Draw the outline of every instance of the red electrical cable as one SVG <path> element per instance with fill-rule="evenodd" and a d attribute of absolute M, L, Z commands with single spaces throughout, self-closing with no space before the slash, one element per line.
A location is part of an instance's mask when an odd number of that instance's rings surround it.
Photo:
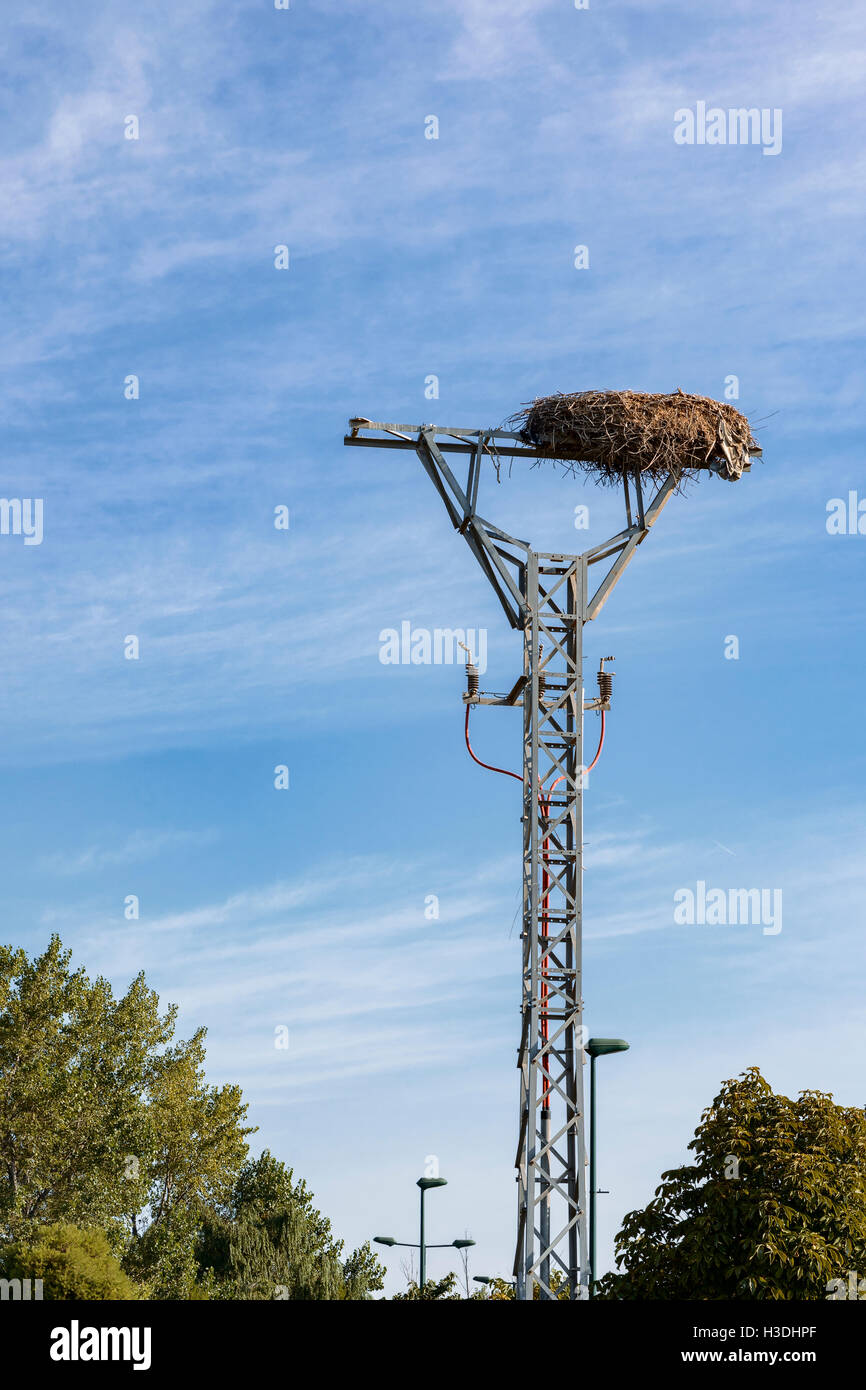
<path fill-rule="evenodd" d="M 467 750 L 474 761 L 482 768 L 506 775 L 523 782 L 523 777 L 508 770 L 502 769 L 486 763 L 477 757 L 472 748 L 469 738 L 469 721 L 471 706 L 467 703 L 465 721 L 465 739 Z M 599 743 L 596 754 L 591 764 L 585 769 L 585 773 L 589 773 L 596 765 L 600 757 L 605 742 L 605 710 L 601 709 L 601 726 Z M 551 786 L 550 791 L 561 781 L 563 777 L 559 777 Z"/>
<path fill-rule="evenodd" d="M 465 726 L 465 739 L 467 750 L 474 761 L 483 768 L 512 777 L 516 780 L 523 782 L 523 777 L 510 771 L 487 764 L 480 760 L 473 751 L 469 738 L 469 720 L 471 707 L 468 703 L 466 707 Z"/>
<path fill-rule="evenodd" d="M 598 748 L 595 757 L 592 762 L 585 770 L 587 774 L 595 767 L 600 757 L 603 748 L 605 737 L 605 710 L 602 708 L 600 712 L 601 716 L 601 721 L 600 738 Z"/>

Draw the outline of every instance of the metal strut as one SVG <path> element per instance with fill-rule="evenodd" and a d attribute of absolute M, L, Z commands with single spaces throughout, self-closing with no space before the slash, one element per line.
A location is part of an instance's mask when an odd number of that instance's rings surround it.
<path fill-rule="evenodd" d="M 670 474 L 646 507 L 639 477 L 624 481 L 626 526 L 618 535 L 580 555 L 537 552 L 477 514 L 476 505 L 484 455 L 537 458 L 546 454 L 523 445 L 518 434 L 506 431 L 399 425 L 352 419 L 346 445 L 414 449 L 445 506 L 455 530 L 464 536 L 512 626 L 524 634 L 523 671 L 507 695 L 485 695 L 474 678 L 464 699 L 469 704 L 523 706 L 523 913 L 519 1047 L 520 1113 L 517 1151 L 518 1215 L 514 1271 L 519 1299 L 568 1297 L 581 1300 L 588 1296 L 586 1152 L 583 1088 L 584 1039 L 582 1020 L 582 808 L 584 783 L 583 710 L 607 708 L 610 680 L 599 681 L 601 700 L 583 702 L 583 625 L 597 616 L 628 563 L 677 486 Z M 461 486 L 444 456 L 450 452 L 469 456 L 466 487 Z M 610 561 L 594 591 L 588 582 L 591 566 Z"/>

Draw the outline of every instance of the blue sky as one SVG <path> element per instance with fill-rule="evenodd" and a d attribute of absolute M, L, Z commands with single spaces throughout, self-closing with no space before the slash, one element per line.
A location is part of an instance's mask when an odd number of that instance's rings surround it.
<path fill-rule="evenodd" d="M 508 1273 L 513 1253 L 520 850 L 516 789 L 471 765 L 462 747 L 461 673 L 452 666 L 390 667 L 377 659 L 384 627 L 486 627 L 491 689 L 511 685 L 521 650 L 413 456 L 342 448 L 347 417 L 495 426 L 534 395 L 599 386 L 721 395 L 733 374 L 765 457 L 739 485 L 710 478 L 673 500 L 587 638 L 588 664 L 614 651 L 618 676 L 607 747 L 586 799 L 586 1009 L 591 1032 L 627 1036 L 630 1054 L 603 1063 L 601 1245 L 605 1262 L 623 1212 L 647 1201 L 723 1079 L 757 1063 L 778 1090 L 818 1087 L 861 1105 L 864 959 L 863 535 L 827 535 L 827 502 L 866 489 L 863 462 L 863 19 L 825 3 L 642 4 L 529 0 L 267 4 L 180 3 L 35 5 L 4 20 L 2 256 L 4 497 L 44 498 L 43 544 L 2 535 L 3 938 L 38 950 L 56 929 L 79 961 L 123 987 L 142 966 L 164 1000 L 180 1003 L 183 1031 L 207 1024 L 211 1078 L 242 1082 L 263 1143 L 302 1173 L 350 1246 L 381 1230 L 412 1238 L 418 1176 L 432 1153 L 450 1184 L 431 1199 L 431 1239 L 474 1236 L 473 1271 Z M 541 549 L 582 550 L 620 528 L 618 498 L 543 468 L 484 480 L 484 512 Z M 673 893 L 700 880 L 718 888 L 781 888 L 784 928 L 676 926 Z M 697 104 L 782 110 L 783 147 L 676 145 L 674 112 Z M 518 716 L 485 710 L 473 725 L 480 756 L 516 767 Z M 290 767 L 290 790 L 273 789 L 274 765 Z M 590 504 L 590 531 L 573 529 L 579 502 Z M 140 921 L 123 919 L 126 895 L 140 896 Z M 123 659 L 126 635 L 139 636 L 140 660 Z M 576 244 L 589 246 L 589 269 L 573 268 Z M 290 507 L 290 530 L 272 526 L 279 504 Z M 273 268 L 279 244 L 290 247 L 290 269 Z M 140 377 L 139 400 L 123 396 L 128 375 Z M 427 895 L 439 896 L 439 920 L 424 917 Z"/>

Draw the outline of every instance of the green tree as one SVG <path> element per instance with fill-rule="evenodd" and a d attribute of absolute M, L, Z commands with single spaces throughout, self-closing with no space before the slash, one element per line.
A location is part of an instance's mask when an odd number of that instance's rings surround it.
<path fill-rule="evenodd" d="M 405 1293 L 394 1294 L 392 1301 L 447 1301 L 462 1300 L 462 1296 L 457 1287 L 457 1275 L 453 1271 L 437 1281 L 427 1280 L 422 1290 L 417 1282 L 411 1280 Z"/>
<path fill-rule="evenodd" d="M 27 1228 L 18 1238 L 0 1243 L 0 1277 L 7 1279 L 42 1279 L 42 1298 L 46 1300 L 135 1300 L 145 1295 L 126 1275 L 112 1254 L 106 1235 L 97 1229 L 83 1229 L 64 1223 L 37 1224 Z"/>
<path fill-rule="evenodd" d="M 239 1086 L 208 1086 L 205 1077 L 205 1029 L 199 1029 L 188 1042 L 174 1039 L 176 1007 L 160 1012 L 158 997 L 140 974 L 118 1000 L 107 981 L 70 969 L 70 954 L 55 935 L 42 955 L 30 960 L 24 951 L 0 946 L 0 1249 L 32 1248 L 35 1229 L 53 1221 L 103 1230 L 110 1250 L 145 1296 L 162 1299 L 275 1297 L 275 1290 L 292 1299 L 363 1299 L 382 1286 L 384 1272 L 367 1244 L 342 1260 L 342 1248 L 305 1185 L 268 1153 L 248 1163 L 246 1107 Z"/>
<path fill-rule="evenodd" d="M 203 1218 L 202 1212 L 191 1206 L 187 1207 L 175 1204 L 166 1218 L 148 1224 L 139 1234 L 129 1240 L 123 1258 L 123 1268 L 136 1281 L 148 1287 L 150 1298 L 162 1300 L 182 1300 L 213 1297 L 213 1280 L 199 1268 L 195 1253 Z"/>
<path fill-rule="evenodd" d="M 368 1299 L 372 1292 L 380 1291 L 384 1285 L 385 1270 L 373 1251 L 368 1241 L 351 1253 L 343 1264 L 343 1276 L 344 1286 L 342 1296 L 345 1300 L 360 1301 Z"/>
<path fill-rule="evenodd" d="M 513 1301 L 517 1298 L 514 1284 L 500 1277 L 494 1277 L 490 1283 L 471 1295 L 472 1299 L 481 1299 L 489 1301 Z M 568 1282 L 560 1270 L 551 1270 L 549 1283 L 552 1294 L 559 1301 L 570 1301 Z M 542 1301 L 541 1287 L 536 1283 L 533 1289 L 533 1301 Z"/>
<path fill-rule="evenodd" d="M 473 1301 L 515 1301 L 515 1285 L 501 1277 L 497 1276 L 492 1278 L 488 1284 L 480 1286 L 477 1290 L 473 1291 L 470 1297 Z"/>
<path fill-rule="evenodd" d="M 115 1001 L 106 980 L 89 981 L 81 969 L 72 973 L 58 937 L 53 937 L 46 951 L 31 962 L 23 951 L 0 946 L 0 1224 L 11 1235 L 20 1221 L 61 1219 L 82 1224 L 109 1224 L 120 1219 L 134 1190 L 141 1193 L 141 1185 L 128 1180 L 127 1156 L 142 1153 L 145 1116 L 141 1099 L 148 1083 L 148 1059 L 171 1035 L 171 1019 L 159 1017 L 156 999 L 138 976 L 123 999 Z"/>
<path fill-rule="evenodd" d="M 44 953 L 30 961 L 24 951 L 0 946 L 0 1239 L 24 1235 L 31 1223 L 56 1221 L 103 1228 L 116 1255 L 124 1255 L 129 1272 L 160 1289 L 162 1297 L 185 1297 L 196 1265 L 182 1249 L 202 1205 L 227 1201 L 247 1152 L 246 1108 L 238 1086 L 208 1087 L 204 1077 L 204 1029 L 187 1042 L 174 1040 L 176 1007 L 160 1013 L 159 1000 L 140 974 L 118 1000 L 105 979 L 89 980 L 83 969 L 70 970 L 70 955 L 54 935 Z"/>
<path fill-rule="evenodd" d="M 202 1279 L 210 1279 L 214 1297 L 249 1299 L 281 1298 L 291 1300 L 364 1299 L 383 1286 L 384 1272 L 367 1243 L 342 1262 L 343 1243 L 334 1239 L 329 1221 L 314 1206 L 313 1197 L 303 1180 L 295 1182 L 291 1170 L 265 1150 L 258 1158 L 243 1165 L 225 1210 L 208 1210 L 203 1219 L 197 1257 Z"/>
<path fill-rule="evenodd" d="M 826 1298 L 828 1282 L 853 1270 L 866 1274 L 866 1116 L 862 1109 L 837 1106 L 829 1094 L 805 1090 L 796 1101 L 776 1093 L 755 1066 L 725 1084 L 703 1117 L 689 1148 L 697 1155 L 694 1163 L 664 1173 L 653 1200 L 644 1209 L 627 1214 L 616 1242 L 617 1271 L 599 1281 L 598 1295 L 610 1299 L 747 1300 L 810 1300 Z"/>

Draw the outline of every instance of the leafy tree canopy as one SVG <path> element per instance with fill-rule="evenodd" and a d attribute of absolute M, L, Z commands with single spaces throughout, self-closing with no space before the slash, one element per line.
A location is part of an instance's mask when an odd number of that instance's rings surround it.
<path fill-rule="evenodd" d="M 664 1173 L 654 1198 L 644 1209 L 627 1214 L 616 1242 L 617 1271 L 599 1281 L 598 1296 L 611 1299 L 747 1300 L 751 1299 L 804 1300 L 827 1298 L 827 1282 L 856 1270 L 866 1275 L 866 1113 L 834 1104 L 830 1094 L 806 1090 L 795 1100 L 776 1094 L 755 1066 L 725 1084 L 705 1113 L 690 1145 L 696 1162 Z"/>
<path fill-rule="evenodd" d="M 246 1154 L 246 1108 L 238 1086 L 209 1087 L 203 1077 L 205 1029 L 186 1042 L 174 1042 L 175 1007 L 160 1015 L 158 998 L 140 974 L 118 1000 L 105 979 L 89 980 L 83 970 L 70 971 L 70 954 L 55 935 L 44 953 L 31 961 L 23 951 L 0 946 L 0 1233 L 15 1234 L 21 1221 L 61 1221 L 106 1229 L 117 1249 L 151 1223 L 168 1222 L 175 1207 L 227 1198 Z"/>
<path fill-rule="evenodd" d="M 416 1281 L 410 1279 L 406 1292 L 394 1294 L 392 1301 L 446 1301 L 461 1300 L 462 1296 L 457 1288 L 457 1275 L 453 1271 L 440 1280 L 426 1280 L 423 1290 Z"/>
<path fill-rule="evenodd" d="M 491 1278 L 490 1282 L 471 1294 L 472 1300 L 493 1301 L 514 1301 L 516 1296 L 514 1285 L 502 1277 L 496 1276 Z"/>
<path fill-rule="evenodd" d="M 42 1279 L 41 1297 L 45 1300 L 134 1300 L 142 1298 L 142 1291 L 125 1274 L 111 1252 L 106 1235 L 97 1229 L 82 1230 L 71 1224 L 36 1224 L 17 1239 L 0 1243 L 0 1278 L 31 1280 L 31 1297 L 35 1297 L 32 1281 Z"/>
<path fill-rule="evenodd" d="M 382 1270 L 367 1244 L 342 1261 L 342 1249 L 304 1184 L 268 1153 L 247 1162 L 247 1106 L 237 1085 L 211 1086 L 205 1081 L 205 1029 L 200 1029 L 187 1041 L 175 1040 L 176 1007 L 160 1012 L 159 999 L 140 974 L 117 1000 L 108 982 L 70 969 L 70 954 L 55 935 L 44 953 L 32 960 L 21 950 L 0 946 L 0 1246 L 8 1258 L 43 1241 L 38 1231 L 50 1224 L 102 1230 L 111 1250 L 145 1296 L 160 1298 L 265 1298 L 279 1297 L 360 1299 L 382 1286 Z"/>
<path fill-rule="evenodd" d="M 313 1206 L 313 1197 L 303 1180 L 295 1182 L 291 1170 L 265 1150 L 258 1159 L 246 1163 L 239 1175 L 226 1210 L 206 1213 L 197 1250 L 198 1265 L 213 1279 L 214 1296 L 249 1299 L 286 1299 L 290 1300 L 363 1299 L 382 1287 L 384 1272 L 367 1243 L 342 1263 L 343 1242 L 334 1239 L 329 1221 Z"/>

